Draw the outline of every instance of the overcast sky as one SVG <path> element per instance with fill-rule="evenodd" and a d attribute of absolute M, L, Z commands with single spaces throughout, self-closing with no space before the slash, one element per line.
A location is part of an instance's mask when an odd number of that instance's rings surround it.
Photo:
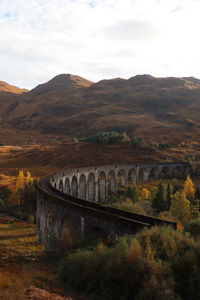
<path fill-rule="evenodd" d="M 102 79 L 119 77 L 128 78 L 137 74 L 150 74 L 158 77 L 173 76 L 194 76 L 200 78 L 200 0 L 0 0 L 0 58 L 1 72 L 0 80 L 29 89 L 52 78 L 58 74 L 67 73 L 79 75 L 90 80 L 97 81 Z"/>

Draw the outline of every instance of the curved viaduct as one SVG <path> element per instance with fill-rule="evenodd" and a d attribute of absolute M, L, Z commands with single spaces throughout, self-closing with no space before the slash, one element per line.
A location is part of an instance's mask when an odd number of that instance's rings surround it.
<path fill-rule="evenodd" d="M 57 241 L 62 241 L 66 235 L 72 235 L 74 240 L 79 240 L 86 234 L 94 231 L 104 233 L 111 236 L 116 235 L 131 234 L 146 226 L 162 224 L 169 224 L 176 227 L 176 223 L 170 222 L 153 217 L 136 214 L 113 208 L 104 206 L 100 203 L 106 200 L 109 194 L 117 192 L 122 186 L 126 186 L 130 184 L 136 184 L 142 181 L 154 180 L 159 178 L 180 176 L 188 173 L 188 165 L 181 163 L 162 163 L 140 164 L 111 165 L 107 166 L 89 167 L 63 170 L 42 179 L 37 185 L 37 225 L 39 242 L 46 243 L 50 234 L 54 235 Z"/>

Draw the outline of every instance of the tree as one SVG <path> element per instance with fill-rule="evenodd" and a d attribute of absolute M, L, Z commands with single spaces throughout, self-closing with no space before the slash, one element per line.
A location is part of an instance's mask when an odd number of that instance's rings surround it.
<path fill-rule="evenodd" d="M 9 198 L 11 194 L 11 190 L 6 186 L 0 186 L 0 199 L 4 200 Z"/>
<path fill-rule="evenodd" d="M 128 186 L 127 190 L 126 191 L 126 197 L 130 198 L 134 203 L 137 199 L 137 194 L 138 194 L 136 185 L 131 185 L 133 186 Z"/>
<path fill-rule="evenodd" d="M 196 188 L 195 195 L 195 199 L 196 199 L 200 200 L 200 186 L 199 184 Z"/>
<path fill-rule="evenodd" d="M 195 190 L 194 185 L 189 175 L 188 175 L 186 180 L 184 184 L 184 191 L 187 198 L 191 201 L 193 201 L 195 196 Z"/>
<path fill-rule="evenodd" d="M 171 184 L 167 184 L 167 209 L 168 211 L 171 205 L 171 203 L 173 196 L 174 190 L 174 186 Z"/>
<path fill-rule="evenodd" d="M 191 217 L 194 221 L 194 219 L 199 219 L 200 217 L 200 201 L 197 199 L 195 199 L 191 204 Z"/>
<path fill-rule="evenodd" d="M 1 187 L 0 185 L 0 210 L 5 211 L 8 209 L 11 203 L 10 202 L 11 191 L 8 186 L 6 186 L 2 185 Z"/>
<path fill-rule="evenodd" d="M 27 170 L 26 179 L 25 177 L 26 184 L 29 184 L 33 182 L 33 179 L 30 172 L 28 171 Z"/>
<path fill-rule="evenodd" d="M 13 196 L 15 199 L 15 203 L 16 201 L 18 205 L 20 205 L 22 201 L 22 191 L 24 187 L 25 183 L 25 178 L 23 170 L 20 170 L 16 181 L 15 194 Z"/>
<path fill-rule="evenodd" d="M 150 191 L 146 188 L 143 188 L 141 194 L 141 195 L 144 200 L 148 200 L 150 195 Z"/>
<path fill-rule="evenodd" d="M 170 211 L 172 215 L 173 216 L 178 220 L 184 222 L 189 221 L 191 216 L 190 203 L 190 202 L 191 201 L 187 200 L 185 192 L 176 192 L 174 195 L 172 200 L 171 203 Z"/>
<path fill-rule="evenodd" d="M 35 182 L 33 181 L 31 182 L 28 183 L 30 184 L 26 184 L 23 189 L 22 192 L 21 202 L 23 215 L 26 217 L 30 215 L 35 215 L 37 203 L 36 202 L 36 197 Z"/>
<path fill-rule="evenodd" d="M 16 191 L 18 191 L 22 189 L 23 189 L 25 182 L 25 178 L 23 170 L 20 170 L 18 174 L 17 180 L 16 183 Z"/>
<path fill-rule="evenodd" d="M 160 183 L 157 189 L 156 190 L 152 200 L 152 208 L 155 209 L 156 213 L 159 213 L 163 211 L 166 211 L 168 207 L 167 204 L 167 185 L 165 184 Z"/>

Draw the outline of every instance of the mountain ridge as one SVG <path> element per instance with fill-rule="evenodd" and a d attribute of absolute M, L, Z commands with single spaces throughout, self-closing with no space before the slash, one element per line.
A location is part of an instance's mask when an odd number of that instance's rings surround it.
<path fill-rule="evenodd" d="M 131 135 L 136 135 L 144 138 L 153 139 L 165 139 L 173 141 L 192 140 L 199 138 L 200 134 L 200 80 L 193 77 L 177 77 L 157 78 L 147 74 L 141 75 L 137 75 L 128 79 L 118 78 L 104 80 L 94 83 L 77 75 L 65 74 L 60 74 L 51 79 L 47 82 L 36 87 L 27 93 L 19 94 L 12 97 L 8 101 L 7 106 L 0 109 L 0 116 L 3 115 L 1 122 L 5 128 L 9 127 L 26 132 L 30 131 L 35 132 L 35 136 L 52 134 L 54 136 L 61 135 L 65 137 L 81 136 L 85 136 L 93 134 L 99 131 L 104 131 L 117 128 L 122 131 L 127 131 Z M 0 96 L 0 102 L 4 100 L 0 94 Z"/>

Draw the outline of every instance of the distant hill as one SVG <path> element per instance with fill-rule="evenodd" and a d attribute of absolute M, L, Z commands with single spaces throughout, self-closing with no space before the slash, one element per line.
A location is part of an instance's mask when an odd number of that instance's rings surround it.
<path fill-rule="evenodd" d="M 198 140 L 200 135 L 200 80 L 193 77 L 181 78 L 156 78 L 150 75 L 138 75 L 127 80 L 119 78 L 108 80 L 104 80 L 94 83 L 78 76 L 67 74 L 62 74 L 55 77 L 46 83 L 40 85 L 29 92 L 16 95 L 9 95 L 9 99 L 5 100 L 12 106 L 0 107 L 0 116 L 3 115 L 2 122 L 2 127 L 27 132 L 31 131 L 34 141 L 39 136 L 48 134 L 54 136 L 60 135 L 64 137 L 71 136 L 84 136 L 93 134 L 99 131 L 114 130 L 126 131 L 130 135 L 136 135 L 151 140 L 167 140 L 171 142 L 176 142 L 188 140 Z M 0 104 L 2 101 L 2 96 L 0 93 Z"/>

